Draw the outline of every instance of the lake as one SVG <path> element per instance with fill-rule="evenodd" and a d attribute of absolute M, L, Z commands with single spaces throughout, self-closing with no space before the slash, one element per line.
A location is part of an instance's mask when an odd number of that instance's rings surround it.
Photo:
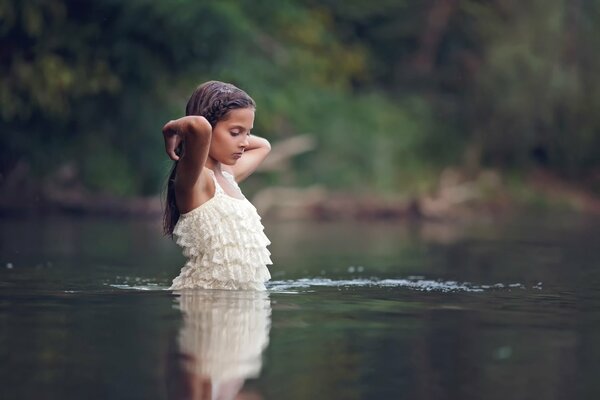
<path fill-rule="evenodd" d="M 159 222 L 141 219 L 76 217 L 4 218 L 0 219 L 0 399 L 494 399 L 600 399 L 600 381 L 596 375 L 600 361 L 600 220 L 580 215 L 529 214 L 500 220 L 465 223 L 323 222 L 263 221 L 272 244 L 272 278 L 266 293 L 193 290 L 172 293 L 166 289 L 185 261 L 174 243 L 160 234 Z"/>

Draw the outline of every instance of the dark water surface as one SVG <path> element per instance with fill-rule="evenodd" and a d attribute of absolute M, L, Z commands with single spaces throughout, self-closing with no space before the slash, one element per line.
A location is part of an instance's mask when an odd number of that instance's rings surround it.
<path fill-rule="evenodd" d="M 535 216 L 474 224 L 310 223 L 264 221 L 272 242 L 273 278 L 267 293 L 208 291 L 171 292 L 165 289 L 184 262 L 176 246 L 160 235 L 158 223 L 139 220 L 77 218 L 0 219 L 0 399 L 345 399 L 598 399 L 600 390 L 600 221 L 582 216 Z"/>

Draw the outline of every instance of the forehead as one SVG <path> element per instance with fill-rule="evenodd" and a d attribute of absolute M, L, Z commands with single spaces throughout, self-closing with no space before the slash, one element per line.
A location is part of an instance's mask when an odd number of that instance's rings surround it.
<path fill-rule="evenodd" d="M 249 128 L 253 127 L 255 111 L 254 108 L 245 108 L 241 109 L 233 109 L 227 114 L 227 118 L 222 121 L 228 125 L 238 125 Z"/>

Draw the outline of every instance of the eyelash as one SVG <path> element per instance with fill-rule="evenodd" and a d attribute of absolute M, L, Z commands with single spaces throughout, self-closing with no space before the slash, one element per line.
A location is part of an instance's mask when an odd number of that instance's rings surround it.
<path fill-rule="evenodd" d="M 236 132 L 230 132 L 232 136 L 237 136 L 241 134 L 242 133 Z M 251 136 L 251 133 L 249 132 L 246 134 L 249 136 Z"/>

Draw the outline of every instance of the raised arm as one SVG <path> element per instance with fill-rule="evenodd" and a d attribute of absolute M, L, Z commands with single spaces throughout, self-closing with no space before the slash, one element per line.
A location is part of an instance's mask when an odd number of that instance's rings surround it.
<path fill-rule="evenodd" d="M 177 168 L 175 183 L 176 197 L 180 212 L 186 212 L 198 206 L 203 201 L 201 197 L 204 192 L 202 174 L 209 150 L 212 132 L 211 124 L 203 117 L 199 116 L 188 116 L 168 122 L 162 129 L 165 142 L 165 150 L 171 159 L 179 162 Z M 177 151 L 179 147 L 179 155 Z"/>
<path fill-rule="evenodd" d="M 241 182 L 253 173 L 270 152 L 271 146 L 267 139 L 259 137 L 251 134 L 248 139 L 248 144 L 242 156 L 235 165 L 229 167 L 237 182 Z"/>

